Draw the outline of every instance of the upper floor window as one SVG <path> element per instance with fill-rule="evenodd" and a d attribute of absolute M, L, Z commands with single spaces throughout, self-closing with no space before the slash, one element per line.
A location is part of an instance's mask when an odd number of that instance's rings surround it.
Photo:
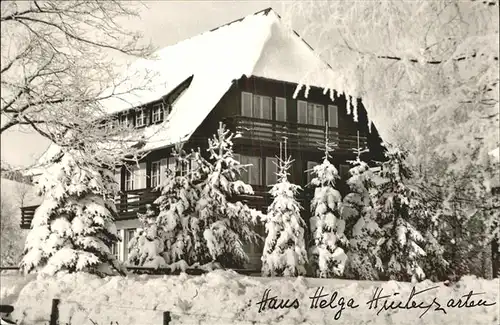
<path fill-rule="evenodd" d="M 148 117 L 147 112 L 145 109 L 141 109 L 141 110 L 136 111 L 136 121 L 135 125 L 136 127 L 140 127 L 144 126 L 148 124 Z"/>
<path fill-rule="evenodd" d="M 160 102 L 161 103 L 154 104 L 152 108 L 152 123 L 155 123 L 163 121 L 166 114 L 165 109 L 164 103 Z"/>
<path fill-rule="evenodd" d="M 132 127 L 133 125 L 133 121 L 132 116 L 131 116 L 127 114 L 123 114 L 125 115 L 121 115 L 120 120 L 120 125 L 123 127 Z"/>
<path fill-rule="evenodd" d="M 298 123 L 303 124 L 308 124 L 312 125 L 325 126 L 325 107 L 322 105 L 299 100 L 297 103 L 297 110 L 298 108 L 297 115 Z"/>
<path fill-rule="evenodd" d="M 329 127 L 333 127 L 336 128 L 338 127 L 338 107 L 335 105 L 328 105 L 328 121 Z"/>
<path fill-rule="evenodd" d="M 260 157 L 248 156 L 240 155 L 235 153 L 234 158 L 237 160 L 243 165 L 251 165 L 241 170 L 241 180 L 248 184 L 255 185 L 262 185 L 261 176 L 262 172 L 261 159 Z"/>
<path fill-rule="evenodd" d="M 276 120 L 279 121 L 286 122 L 287 120 L 286 103 L 286 99 L 281 97 L 276 97 Z"/>
<path fill-rule="evenodd" d="M 255 118 L 268 119 L 268 120 L 272 119 L 272 98 L 267 96 L 255 95 L 251 93 L 246 92 L 242 92 L 242 108 L 241 112 L 242 116 L 254 117 Z"/>

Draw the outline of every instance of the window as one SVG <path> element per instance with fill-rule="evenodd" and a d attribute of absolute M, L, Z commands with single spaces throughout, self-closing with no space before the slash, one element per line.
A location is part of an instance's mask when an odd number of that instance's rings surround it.
<path fill-rule="evenodd" d="M 270 97 L 258 95 L 254 95 L 253 100 L 253 117 L 258 118 L 270 120 L 272 119 L 272 98 Z"/>
<path fill-rule="evenodd" d="M 267 96 L 255 95 L 246 92 L 242 92 L 242 110 L 241 112 L 242 116 L 246 116 L 251 117 L 272 120 L 272 98 Z"/>
<path fill-rule="evenodd" d="M 277 181 L 277 174 L 276 176 L 277 170 L 277 159 L 272 157 L 266 157 L 266 185 L 272 185 L 276 183 Z"/>
<path fill-rule="evenodd" d="M 248 184 L 255 185 L 262 185 L 261 177 L 261 173 L 262 169 L 261 164 L 261 158 L 259 157 L 247 156 L 236 154 L 233 157 L 237 160 L 243 165 L 251 165 L 241 170 L 241 180 Z"/>
<path fill-rule="evenodd" d="M 156 162 L 152 162 L 151 169 L 151 187 L 154 188 L 155 188 L 161 184 L 161 161 L 154 161 Z"/>
<path fill-rule="evenodd" d="M 350 172 L 349 174 L 350 166 L 348 165 L 340 164 L 339 169 L 340 178 L 343 180 L 345 180 L 349 179 Z"/>
<path fill-rule="evenodd" d="M 241 111 L 242 116 L 252 117 L 253 103 L 253 94 L 246 92 L 242 92 L 242 113 Z"/>
<path fill-rule="evenodd" d="M 309 161 L 307 163 L 307 183 L 309 184 L 312 180 L 314 176 L 313 172 L 312 174 L 312 169 L 320 163 Z"/>
<path fill-rule="evenodd" d="M 128 254 L 129 250 L 128 246 L 130 242 L 135 235 L 136 229 L 125 229 L 124 234 L 124 239 L 123 243 L 124 247 L 124 259 L 122 259 L 126 262 L 128 259 Z"/>
<path fill-rule="evenodd" d="M 123 127 L 129 127 L 133 126 L 133 120 L 131 116 L 127 115 L 121 115 L 120 120 L 120 125 Z"/>
<path fill-rule="evenodd" d="M 128 191 L 137 189 L 141 189 L 146 187 L 146 163 L 140 163 L 139 166 L 135 165 L 126 167 L 125 176 L 125 191 Z"/>
<path fill-rule="evenodd" d="M 118 247 L 117 243 L 113 243 L 111 246 L 111 254 L 115 256 L 115 257 L 119 259 Z"/>
<path fill-rule="evenodd" d="M 324 106 L 319 104 L 309 103 L 305 101 L 300 101 L 300 99 L 297 103 L 297 119 L 298 123 L 302 124 L 306 124 L 324 126 L 325 124 L 325 113 Z"/>
<path fill-rule="evenodd" d="M 152 122 L 155 123 L 163 121 L 164 117 L 166 114 L 165 110 L 164 105 L 163 103 L 158 103 L 154 105 L 153 104 L 152 113 Z"/>
<path fill-rule="evenodd" d="M 136 121 L 135 125 L 136 127 L 140 127 L 144 126 L 148 124 L 148 118 L 147 113 L 145 109 L 141 109 L 141 110 L 136 111 Z"/>
<path fill-rule="evenodd" d="M 328 105 L 328 117 L 329 127 L 338 127 L 338 107 L 334 105 Z"/>
<path fill-rule="evenodd" d="M 286 115 L 287 117 L 286 110 L 286 98 L 276 97 L 276 120 L 286 122 Z"/>
<path fill-rule="evenodd" d="M 164 180 L 165 180 L 167 176 L 167 172 L 175 172 L 175 158 L 171 157 L 170 158 L 166 158 L 156 161 L 152 162 L 151 169 L 151 187 L 154 188 L 161 185 Z"/>

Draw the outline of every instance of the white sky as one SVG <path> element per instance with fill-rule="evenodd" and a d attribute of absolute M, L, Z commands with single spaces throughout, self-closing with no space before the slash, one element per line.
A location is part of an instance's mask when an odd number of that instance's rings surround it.
<path fill-rule="evenodd" d="M 253 1 L 197 1 L 185 0 L 183 1 L 144 1 L 147 7 L 143 8 L 140 19 L 133 19 L 128 22 L 129 28 L 134 28 L 143 32 L 145 39 L 151 41 L 155 47 L 159 48 L 167 46 L 247 15 L 272 6 L 279 14 L 282 7 L 282 2 L 261 0 Z M 49 141 L 31 132 L 13 128 L 3 134 L 1 138 L 1 160 L 15 166 L 27 166 L 34 162 L 46 149 Z"/>

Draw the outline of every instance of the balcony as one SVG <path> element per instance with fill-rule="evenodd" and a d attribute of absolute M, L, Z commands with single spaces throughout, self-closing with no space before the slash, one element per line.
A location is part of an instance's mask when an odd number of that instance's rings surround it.
<path fill-rule="evenodd" d="M 134 190 L 121 193 L 115 201 L 116 207 L 118 214 L 116 220 L 124 220 L 137 218 L 137 213 L 142 213 L 146 212 L 146 204 L 152 204 L 161 193 L 158 191 L 153 191 L 150 189 L 142 189 L 140 190 Z M 253 186 L 254 191 L 254 195 L 245 195 L 238 197 L 238 199 L 248 204 L 249 206 L 259 210 L 270 205 L 273 200 L 268 192 L 268 187 L 263 185 Z M 35 212 L 38 206 L 21 207 L 21 222 L 20 227 L 23 229 L 30 229 L 32 220 Z M 303 206 L 312 199 L 312 193 L 305 191 L 300 194 L 299 201 Z"/>
<path fill-rule="evenodd" d="M 286 137 L 287 139 L 288 148 L 298 150 L 317 150 L 319 143 L 323 143 L 325 138 L 325 127 L 321 126 L 293 123 L 239 116 L 225 118 L 224 121 L 232 131 L 240 134 L 240 141 L 259 142 L 264 145 L 275 146 Z M 330 127 L 328 134 L 329 141 L 337 144 L 337 150 L 346 151 L 352 148 L 357 148 L 358 144 L 358 140 L 357 136 L 352 129 L 344 128 L 336 128 Z M 365 135 L 360 135 L 359 140 L 360 147 L 367 147 L 367 139 Z"/>

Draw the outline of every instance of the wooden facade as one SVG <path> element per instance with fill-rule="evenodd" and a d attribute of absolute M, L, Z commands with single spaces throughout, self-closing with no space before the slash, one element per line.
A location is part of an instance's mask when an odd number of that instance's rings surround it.
<path fill-rule="evenodd" d="M 354 121 L 352 116 L 347 113 L 345 98 L 341 96 L 332 101 L 329 95 L 324 93 L 322 89 L 313 87 L 309 89 L 307 99 L 302 89 L 294 99 L 297 84 L 255 77 L 243 78 L 234 81 L 232 85 L 185 145 L 185 149 L 200 148 L 205 152 L 208 145 L 208 139 L 214 135 L 221 120 L 234 132 L 240 133 L 238 137 L 233 140 L 235 153 L 242 163 L 254 163 L 246 174 L 247 180 L 254 188 L 255 196 L 242 198 L 251 206 L 265 211 L 271 200 L 268 193 L 269 186 L 275 182 L 275 166 L 272 161 L 279 155 L 279 143 L 287 137 L 287 152 L 294 159 L 290 180 L 304 189 L 299 199 L 304 206 L 303 215 L 306 222 L 309 217 L 309 208 L 308 203 L 312 197 L 311 190 L 306 187 L 310 177 L 305 171 L 321 161 L 324 153 L 318 149 L 325 136 L 325 122 L 329 125 L 328 131 L 330 140 L 337 143 L 337 148 L 332 154 L 334 163 L 339 170 L 342 178 L 338 185 L 340 192 L 345 195 L 348 189 L 345 183 L 349 166 L 347 161 L 355 158 L 352 149 L 356 148 L 359 140 L 361 146 L 371 149 L 363 158 L 366 161 L 383 160 L 383 151 L 377 131 L 374 126 L 369 133 L 366 112 L 361 103 L 358 103 L 358 122 Z M 159 194 L 154 188 L 160 181 L 164 168 L 168 168 L 172 147 L 158 149 L 152 152 L 140 162 L 140 167 L 134 173 L 124 166 L 116 172 L 116 179 L 120 184 L 120 194 L 117 198 L 116 203 L 119 214 L 117 221 L 136 219 L 137 213 L 145 211 L 146 204 L 152 204 Z M 117 114 L 117 122 L 125 115 L 130 123 L 140 121 L 141 127 L 160 122 L 157 110 L 161 102 L 165 116 L 169 111 L 169 106 L 190 83 L 191 77 L 169 94 L 160 100 L 144 107 Z M 21 228 L 29 228 L 35 207 L 25 207 L 22 212 Z M 251 267 L 259 267 L 260 252 L 262 247 L 248 247 L 252 259 Z M 123 236 L 130 231 L 124 225 Z M 144 114 L 144 120 L 136 114 Z M 263 233 L 263 227 L 259 227 L 259 232 Z"/>

